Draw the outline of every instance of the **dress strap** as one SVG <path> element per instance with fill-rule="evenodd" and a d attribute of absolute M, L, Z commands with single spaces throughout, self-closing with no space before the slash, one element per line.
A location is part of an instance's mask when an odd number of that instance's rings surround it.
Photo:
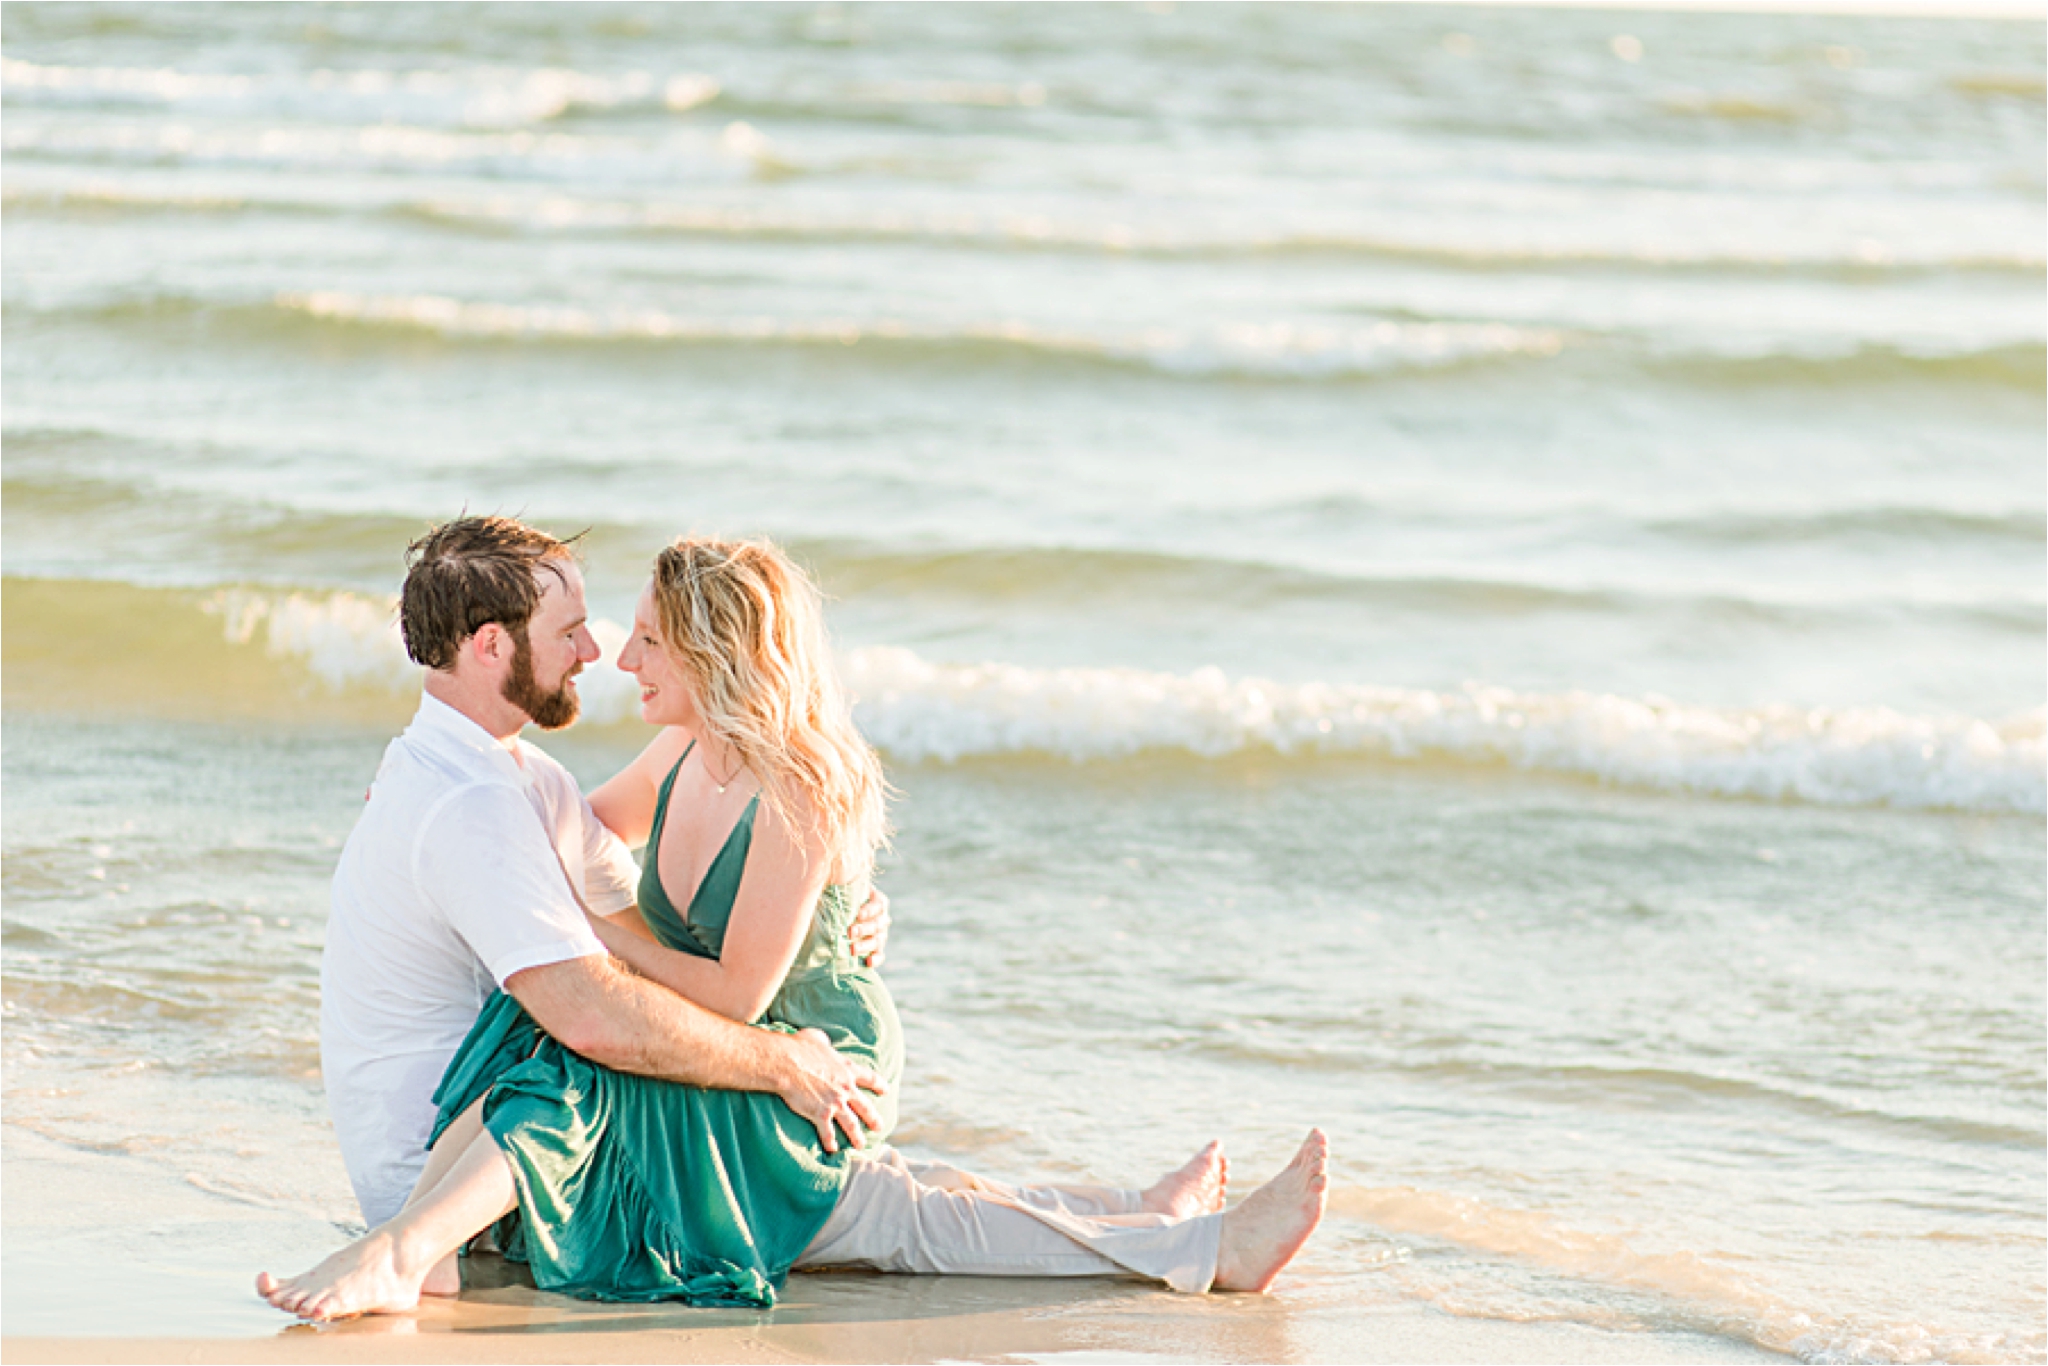
<path fill-rule="evenodd" d="M 656 810 L 649 839 L 651 843 L 658 841 L 665 822 L 666 809 L 670 799 L 673 787 L 685 762 L 694 748 L 695 742 L 693 738 L 659 787 Z"/>

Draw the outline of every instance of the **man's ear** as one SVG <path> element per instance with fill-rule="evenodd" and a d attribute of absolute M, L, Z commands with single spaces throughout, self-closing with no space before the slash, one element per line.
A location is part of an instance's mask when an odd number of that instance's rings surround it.
<path fill-rule="evenodd" d="M 509 661 L 514 653 L 514 643 L 508 631 L 500 623 L 492 622 L 481 626 L 464 645 L 477 662 L 488 668 L 494 667 L 501 661 Z"/>

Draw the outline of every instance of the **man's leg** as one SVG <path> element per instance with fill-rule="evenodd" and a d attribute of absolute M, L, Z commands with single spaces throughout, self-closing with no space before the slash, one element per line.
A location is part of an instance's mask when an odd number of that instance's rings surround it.
<path fill-rule="evenodd" d="M 1131 1214 L 1161 1214 L 1179 1218 L 1221 1212 L 1226 1198 L 1228 1165 L 1220 1142 L 1212 1141 L 1181 1167 L 1144 1190 L 1071 1184 L 1012 1186 L 939 1162 L 897 1158 L 919 1185 L 944 1190 L 993 1194 L 1022 1205 L 1093 1218 Z"/>
<path fill-rule="evenodd" d="M 1231 1212 L 1180 1219 L 1156 1214 L 1078 1217 L 1054 1208 L 1022 1205 L 997 1192 L 997 1184 L 968 1176 L 968 1189 L 945 1189 L 919 1185 L 908 1164 L 893 1152 L 876 1159 L 854 1158 L 835 1213 L 797 1262 L 797 1267 L 858 1266 L 915 1274 L 1145 1276 L 1190 1294 L 1218 1288 L 1262 1292 L 1300 1248 L 1321 1218 L 1327 1182 L 1327 1140 L 1313 1131 L 1286 1170 Z"/>
<path fill-rule="evenodd" d="M 959 1189 L 921 1185 L 901 1156 L 891 1152 L 873 1159 L 856 1156 L 832 1217 L 797 1262 L 797 1267 L 860 1266 L 899 1273 L 1055 1276 L 1143 1275 L 1195 1294 L 1207 1290 L 1215 1273 L 1220 1215 L 1177 1222 L 1159 1214 L 1127 1213 L 1111 1222 L 1013 1202 L 997 1184 L 963 1174 Z"/>

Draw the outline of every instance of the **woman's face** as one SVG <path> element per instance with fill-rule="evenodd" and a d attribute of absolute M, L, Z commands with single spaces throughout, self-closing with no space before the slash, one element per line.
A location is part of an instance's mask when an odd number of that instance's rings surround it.
<path fill-rule="evenodd" d="M 696 735 L 701 717 L 689 676 L 666 649 L 658 621 L 652 582 L 643 591 L 636 608 L 632 633 L 620 654 L 617 667 L 633 675 L 641 689 L 641 717 L 651 724 L 680 727 Z"/>

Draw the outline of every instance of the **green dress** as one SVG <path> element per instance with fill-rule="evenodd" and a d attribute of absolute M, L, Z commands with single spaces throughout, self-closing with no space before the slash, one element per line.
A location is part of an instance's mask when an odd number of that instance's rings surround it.
<path fill-rule="evenodd" d="M 509 996 L 499 991 L 488 1003 L 440 1082 L 434 1137 L 482 1095 L 484 1124 L 510 1161 L 518 1200 L 519 1238 L 538 1287 L 585 1298 L 770 1308 L 790 1266 L 823 1227 L 843 1187 L 848 1150 L 825 1155 L 812 1125 L 771 1094 L 712 1090 L 611 1071 L 561 1047 Z M 791 969 L 756 1026 L 787 1032 L 815 1027 L 890 1083 L 890 1092 L 873 1098 L 880 1124 L 867 1141 L 879 1142 L 894 1126 L 903 1052 L 896 1008 L 878 975 L 853 961 L 846 932 L 856 909 L 846 887 L 827 886 Z M 759 797 L 751 801 L 706 873 L 685 915 L 678 915 L 661 887 L 657 850 L 680 760 L 661 787 L 639 890 L 639 909 L 656 938 L 670 949 L 717 959 L 748 854 Z"/>

